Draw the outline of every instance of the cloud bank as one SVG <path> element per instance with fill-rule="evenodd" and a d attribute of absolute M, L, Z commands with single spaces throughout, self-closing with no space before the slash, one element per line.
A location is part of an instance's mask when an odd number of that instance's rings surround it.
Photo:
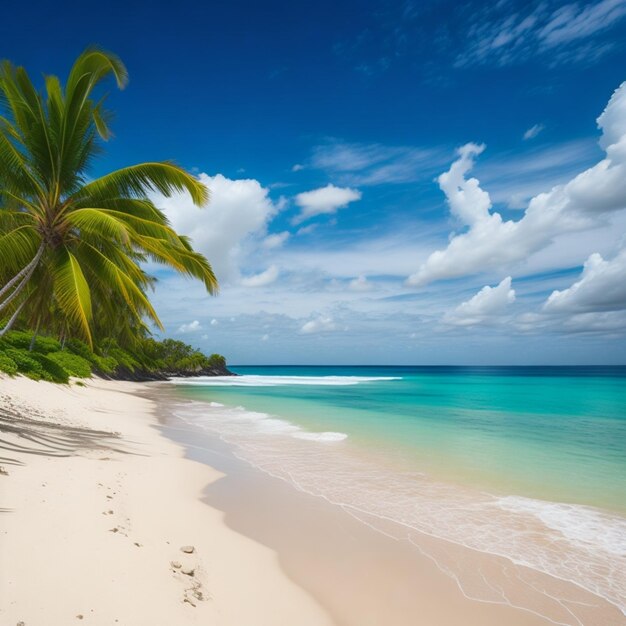
<path fill-rule="evenodd" d="M 484 149 L 483 145 L 467 144 L 458 150 L 459 157 L 446 172 L 439 177 L 438 182 L 446 197 L 451 213 L 468 229 L 463 233 L 453 236 L 445 249 L 433 252 L 417 271 L 406 280 L 408 285 L 420 287 L 433 281 L 470 275 L 519 262 L 550 244 L 556 235 L 584 230 L 596 226 L 600 216 L 626 208 L 626 82 L 622 84 L 615 92 L 597 121 L 602 133 L 599 144 L 607 155 L 599 163 L 581 173 L 566 184 L 553 187 L 551 191 L 533 196 L 520 220 L 504 220 L 498 212 L 491 212 L 492 204 L 489 194 L 481 188 L 477 178 L 467 178 L 476 158 Z"/>

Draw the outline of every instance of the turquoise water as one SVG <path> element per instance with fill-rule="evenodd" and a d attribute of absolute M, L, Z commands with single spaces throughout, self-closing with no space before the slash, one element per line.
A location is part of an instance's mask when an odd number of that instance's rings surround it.
<path fill-rule="evenodd" d="M 263 377 L 256 386 L 199 386 L 185 389 L 186 395 L 272 414 L 311 431 L 345 432 L 352 442 L 383 452 L 402 462 L 441 477 L 507 493 L 597 506 L 626 513 L 626 368 L 505 368 L 305 367 L 237 367 L 236 373 Z M 304 384 L 270 385 L 269 377 L 358 377 L 391 378 L 352 385 Z"/>
<path fill-rule="evenodd" d="M 233 367 L 240 376 L 175 380 L 181 400 L 175 414 L 191 425 L 220 436 L 240 458 L 299 489 L 337 505 L 376 530 L 425 550 L 424 536 L 458 544 L 530 570 L 545 578 L 529 583 L 524 572 L 511 574 L 510 566 L 502 566 L 496 584 L 485 576 L 477 577 L 472 566 L 449 561 L 446 550 L 427 554 L 471 596 L 489 602 L 501 602 L 509 595 L 498 592 L 502 580 L 524 581 L 527 609 L 536 612 L 559 597 L 563 580 L 613 603 L 626 617 L 626 367 L 601 368 L 287 367 Z M 582 624 L 575 604 L 568 607 L 568 620 L 556 619 L 555 623 Z M 563 609 L 564 596 L 557 603 L 553 617 Z"/>

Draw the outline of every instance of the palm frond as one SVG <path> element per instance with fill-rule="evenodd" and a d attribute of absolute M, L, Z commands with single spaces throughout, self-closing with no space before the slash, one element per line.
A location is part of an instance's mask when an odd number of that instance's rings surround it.
<path fill-rule="evenodd" d="M 100 199 L 123 197 L 135 197 L 144 198 L 148 193 L 157 191 L 166 196 L 170 196 L 174 193 L 187 191 L 197 206 L 203 206 L 208 202 L 209 192 L 205 185 L 196 178 L 178 166 L 170 162 L 149 162 L 120 169 L 85 185 L 73 198 L 78 201 L 90 197 L 96 202 Z"/>
<path fill-rule="evenodd" d="M 76 258 L 67 248 L 63 247 L 57 253 L 52 269 L 54 281 L 54 294 L 59 307 L 73 324 L 77 330 L 91 345 L 92 339 L 90 324 L 92 313 L 91 292 L 80 265 Z"/>

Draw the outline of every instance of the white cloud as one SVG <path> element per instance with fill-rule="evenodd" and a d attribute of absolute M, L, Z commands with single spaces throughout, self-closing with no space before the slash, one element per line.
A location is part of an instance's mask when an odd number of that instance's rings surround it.
<path fill-rule="evenodd" d="M 219 324 L 219 321 L 217 319 L 213 318 L 210 322 L 211 327 L 212 326 L 215 326 Z"/>
<path fill-rule="evenodd" d="M 465 179 L 482 147 L 469 143 L 458 151 L 459 157 L 446 172 L 439 177 L 439 185 L 446 195 L 451 212 L 470 229 L 452 237 L 446 249 L 433 252 L 417 271 L 408 278 L 407 283 L 413 286 L 423 286 L 431 281 L 467 275 L 500 267 L 525 260 L 534 253 L 547 247 L 555 237 L 564 233 L 580 231 L 598 226 L 602 215 L 626 208 L 626 81 L 616 90 L 597 123 L 603 132 L 599 145 L 606 151 L 606 157 L 565 184 L 553 187 L 551 191 L 533 196 L 521 220 L 504 221 L 498 212 L 490 212 L 491 201 L 488 193 L 481 189 L 476 178 Z"/>
<path fill-rule="evenodd" d="M 325 171 L 349 185 L 371 185 L 412 182 L 431 177 L 439 165 L 445 163 L 446 153 L 440 149 L 405 146 L 390 146 L 379 144 L 346 143 L 338 140 L 334 140 L 314 147 L 311 159 L 311 166 Z"/>
<path fill-rule="evenodd" d="M 493 3 L 480 12 L 468 30 L 468 46 L 456 59 L 456 66 L 493 63 L 503 66 L 521 62 L 537 56 L 548 55 L 547 60 L 552 66 L 568 62 L 592 63 L 614 47 L 613 43 L 602 39 L 597 36 L 617 24 L 626 14 L 626 2 L 622 0 L 601 0 L 596 2 L 566 4 L 552 11 L 548 7 L 547 3 L 529 4 L 530 12 L 511 13 L 507 3 Z"/>
<path fill-rule="evenodd" d="M 303 235 L 310 234 L 316 230 L 319 226 L 319 223 L 312 223 L 310 224 L 302 227 L 297 230 L 296 234 L 299 235 Z"/>
<path fill-rule="evenodd" d="M 294 223 L 298 223 L 308 219 L 317 215 L 326 214 L 334 214 L 337 210 L 346 206 L 351 202 L 359 200 L 362 195 L 360 191 L 354 189 L 337 187 L 331 184 L 324 187 L 298 194 L 295 198 L 295 202 L 301 209 L 300 214 L 294 218 Z"/>
<path fill-rule="evenodd" d="M 584 7 L 580 7 L 575 4 L 569 4 L 561 7 L 554 12 L 549 21 L 541 30 L 539 34 L 541 40 L 548 49 L 578 39 L 584 38 L 606 29 L 626 15 L 626 3 L 622 0 L 602 0 Z"/>
<path fill-rule="evenodd" d="M 283 245 L 291 235 L 287 230 L 282 232 L 269 235 L 264 239 L 262 244 L 265 249 L 274 249 L 279 247 Z"/>
<path fill-rule="evenodd" d="M 187 324 L 182 324 L 178 329 L 178 333 L 189 333 L 196 332 L 202 329 L 201 323 L 197 320 L 195 320 Z"/>
<path fill-rule="evenodd" d="M 512 304 L 515 300 L 515 292 L 511 287 L 512 280 L 510 276 L 504 279 L 495 287 L 485 286 L 469 300 L 464 302 L 460 305 L 452 312 L 445 317 L 445 322 L 461 326 L 470 326 L 486 322 L 503 313 L 509 304 Z"/>
<path fill-rule="evenodd" d="M 545 312 L 556 313 L 571 312 L 576 313 L 626 310 L 626 250 L 622 250 L 612 261 L 605 261 L 600 254 L 594 253 L 586 260 L 580 279 L 567 289 L 561 291 L 555 290 L 550 296 L 543 307 Z"/>
<path fill-rule="evenodd" d="M 294 164 L 292 168 L 292 172 L 296 172 L 300 171 L 304 169 L 304 166 L 301 164 Z"/>
<path fill-rule="evenodd" d="M 268 222 L 275 216 L 279 209 L 269 197 L 269 191 L 257 181 L 252 179 L 231 180 L 220 174 L 212 176 L 202 173 L 199 178 L 211 191 L 210 203 L 203 209 L 196 208 L 187 194 L 177 194 L 170 198 L 166 198 L 157 194 L 153 196 L 157 205 L 164 210 L 176 231 L 191 237 L 194 247 L 208 258 L 220 282 L 233 282 L 239 275 L 239 265 L 244 255 L 244 249 L 253 239 L 265 236 Z"/>
<path fill-rule="evenodd" d="M 524 140 L 528 140 L 532 139 L 536 137 L 544 130 L 545 126 L 542 124 L 536 124 L 531 127 L 524 132 L 523 137 Z"/>
<path fill-rule="evenodd" d="M 241 284 L 246 287 L 261 287 L 266 286 L 274 282 L 278 278 L 279 272 L 277 265 L 272 265 L 266 270 L 258 274 L 243 278 L 242 277 Z"/>
<path fill-rule="evenodd" d="M 265 334 L 261 337 L 261 341 L 265 341 L 264 342 L 269 340 L 269 334 Z"/>
<path fill-rule="evenodd" d="M 332 317 L 328 316 L 320 316 L 316 318 L 308 321 L 301 327 L 300 332 L 303 334 L 309 334 L 333 331 L 337 328 Z"/>
<path fill-rule="evenodd" d="M 474 158 L 482 153 L 485 148 L 484 144 L 480 145 L 469 143 L 458 149 L 459 159 L 452 164 L 449 170 L 438 177 L 439 186 L 446 195 L 451 212 L 462 221 L 463 225 L 470 225 L 490 219 L 489 212 L 491 205 L 489 194 L 481 189 L 476 178 L 465 179 L 465 175 L 470 171 L 474 163 Z"/>
<path fill-rule="evenodd" d="M 353 291 L 360 291 L 362 292 L 372 290 L 373 286 L 371 282 L 367 280 L 366 276 L 361 275 L 349 282 L 349 289 Z"/>

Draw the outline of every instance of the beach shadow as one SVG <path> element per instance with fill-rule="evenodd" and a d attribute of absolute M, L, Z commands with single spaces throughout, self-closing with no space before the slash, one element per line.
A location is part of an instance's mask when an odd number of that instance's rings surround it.
<path fill-rule="evenodd" d="M 44 417 L 37 415 L 40 419 L 33 419 L 24 415 L 23 410 L 11 405 L 0 406 L 0 451 L 16 452 L 27 454 L 57 457 L 66 457 L 74 455 L 80 450 L 107 450 L 126 454 L 131 453 L 120 445 L 121 441 L 118 433 L 75 427 L 46 421 Z M 23 465 L 20 460 L 1 454 L 0 463 L 8 465 Z"/>

